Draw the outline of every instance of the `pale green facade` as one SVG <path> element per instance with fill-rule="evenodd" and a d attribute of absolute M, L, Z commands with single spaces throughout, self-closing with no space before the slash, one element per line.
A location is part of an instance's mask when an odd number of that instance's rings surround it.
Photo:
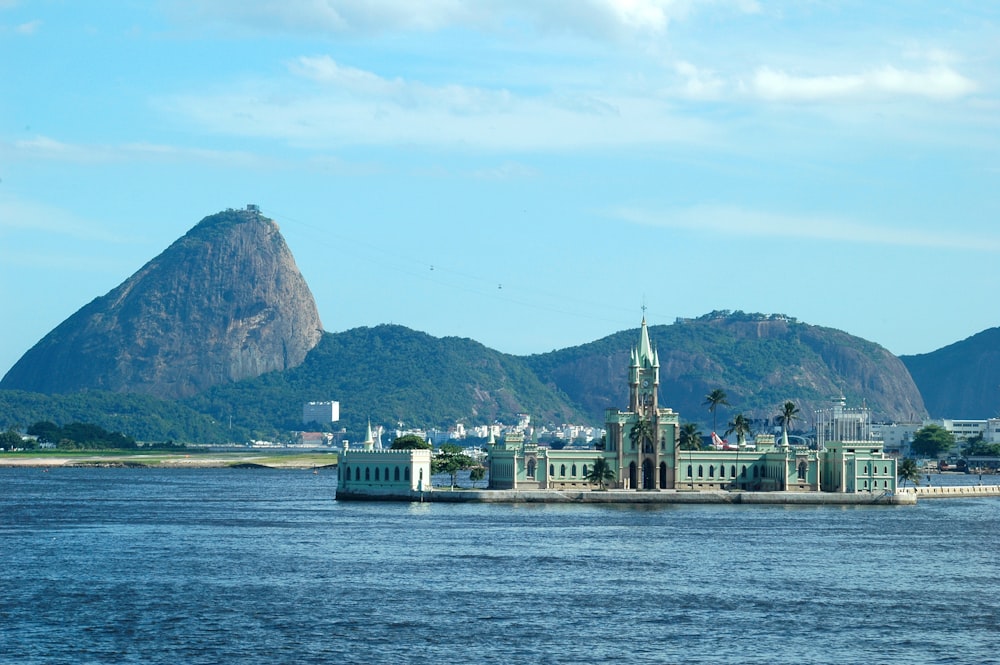
<path fill-rule="evenodd" d="M 607 409 L 605 450 L 550 450 L 526 441 L 521 433 L 509 434 L 503 441 L 489 445 L 489 489 L 596 489 L 586 478 L 596 459 L 603 458 L 614 472 L 614 480 L 608 484 L 609 489 L 641 491 L 674 490 L 700 491 L 719 490 L 872 493 L 893 494 L 896 490 L 896 460 L 885 455 L 880 441 L 871 440 L 867 409 L 851 410 L 841 404 L 817 414 L 818 428 L 822 428 L 819 450 L 788 445 L 786 437 L 776 442 L 774 435 L 758 435 L 753 443 L 729 449 L 679 451 L 679 414 L 658 405 L 659 379 L 659 359 L 649 340 L 646 320 L 642 321 L 639 344 L 631 351 L 629 373 L 629 406 L 627 410 Z M 644 421 L 649 432 L 645 437 L 634 434 Z"/>

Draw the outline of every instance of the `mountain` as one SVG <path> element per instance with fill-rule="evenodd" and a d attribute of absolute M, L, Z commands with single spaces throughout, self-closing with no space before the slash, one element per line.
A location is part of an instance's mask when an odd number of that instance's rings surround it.
<path fill-rule="evenodd" d="M 229 383 L 298 365 L 321 339 L 322 327 L 313 298 L 276 224 L 249 205 L 247 210 L 231 210 L 209 216 L 111 292 L 90 302 L 54 329 L 25 354 L 0 381 L 0 389 L 50 393 L 69 393 L 84 390 L 140 393 L 167 399 L 187 397 L 222 383 Z"/>
<path fill-rule="evenodd" d="M 937 418 L 968 419 L 980 419 L 997 416 L 1000 412 L 1000 328 L 992 328 L 930 353 L 900 357 L 921 391 L 931 416 Z"/>
<path fill-rule="evenodd" d="M 877 420 L 910 420 L 927 415 L 921 395 L 902 362 L 883 347 L 835 329 L 807 325 L 787 316 L 722 311 L 664 326 L 650 326 L 649 333 L 660 359 L 660 403 L 679 412 L 683 420 L 711 424 L 704 397 L 716 387 L 726 391 L 731 408 L 718 410 L 720 430 L 727 414 L 739 412 L 756 420 L 772 419 L 786 400 L 795 401 L 806 424 L 816 409 L 828 407 L 832 398 L 845 396 L 852 407 L 867 403 Z M 557 389 L 595 418 L 607 407 L 620 407 L 627 402 L 628 353 L 639 333 L 630 329 L 584 345 L 529 357 L 526 361 L 542 380 Z"/>

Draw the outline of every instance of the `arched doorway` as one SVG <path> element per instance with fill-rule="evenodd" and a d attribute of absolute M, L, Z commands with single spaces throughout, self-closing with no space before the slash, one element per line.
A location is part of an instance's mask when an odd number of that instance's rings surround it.
<path fill-rule="evenodd" d="M 659 485 L 660 489 L 667 489 L 667 466 L 665 462 L 661 462 L 659 468 Z"/>
<path fill-rule="evenodd" d="M 629 466 L 629 489 L 638 489 L 637 476 L 637 468 L 635 462 L 631 462 Z"/>
<path fill-rule="evenodd" d="M 642 478 L 643 476 L 642 488 L 648 490 L 655 489 L 654 478 L 654 466 L 652 461 L 648 459 L 643 461 L 642 468 Z"/>

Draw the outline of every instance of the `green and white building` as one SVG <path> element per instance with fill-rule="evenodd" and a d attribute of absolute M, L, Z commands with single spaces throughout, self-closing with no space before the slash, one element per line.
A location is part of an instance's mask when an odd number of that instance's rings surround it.
<path fill-rule="evenodd" d="M 605 416 L 606 442 L 604 450 L 546 449 L 516 433 L 507 435 L 503 441 L 489 445 L 489 489 L 541 490 L 594 489 L 586 479 L 596 460 L 603 458 L 615 474 L 608 489 L 628 491 L 696 491 L 719 490 L 867 493 L 893 494 L 896 490 L 896 460 L 886 455 L 881 442 L 872 438 L 869 409 L 848 409 L 842 397 L 832 408 L 817 412 L 818 450 L 788 444 L 787 436 L 776 442 L 774 435 L 757 435 L 753 442 L 728 449 L 679 450 L 679 414 L 658 404 L 660 363 L 643 318 L 638 345 L 631 351 L 629 371 L 629 405 L 627 410 L 607 409 Z"/>

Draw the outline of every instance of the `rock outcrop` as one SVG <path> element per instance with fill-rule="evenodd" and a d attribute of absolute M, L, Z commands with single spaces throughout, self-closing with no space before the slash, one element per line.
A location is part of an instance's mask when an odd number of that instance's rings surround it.
<path fill-rule="evenodd" d="M 15 364 L 0 383 L 0 388 L 47 393 L 64 393 L 86 390 L 144 393 L 167 399 L 186 397 L 214 386 L 297 366 L 322 337 L 322 327 L 314 299 L 274 221 L 262 216 L 253 205 L 246 210 L 231 210 L 207 217 L 113 291 L 90 302 L 46 335 Z"/>
<path fill-rule="evenodd" d="M 902 356 L 901 360 L 906 365 L 923 396 L 931 417 L 958 419 L 982 419 L 996 417 L 1000 412 L 1000 328 L 991 328 L 963 340 L 926 354 Z"/>

